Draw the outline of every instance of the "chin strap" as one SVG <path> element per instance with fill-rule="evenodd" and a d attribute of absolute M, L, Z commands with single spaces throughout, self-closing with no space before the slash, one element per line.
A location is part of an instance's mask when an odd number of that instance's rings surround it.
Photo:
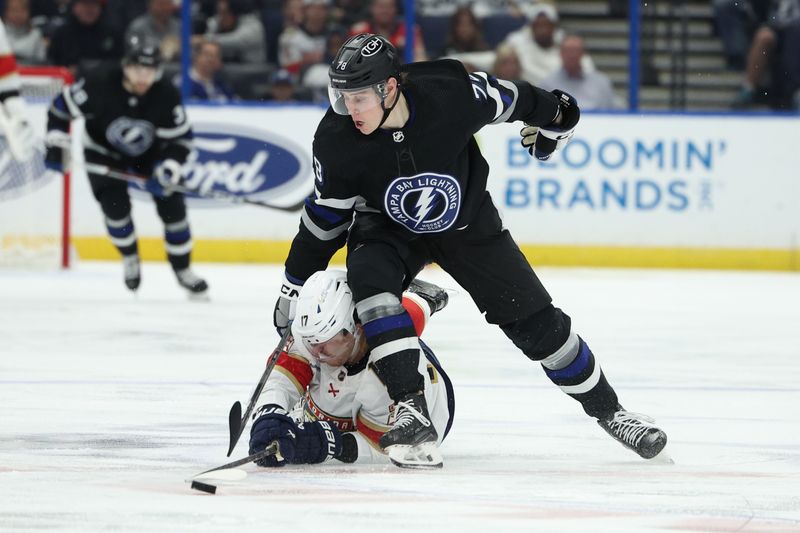
<path fill-rule="evenodd" d="M 379 129 L 385 122 L 399 101 L 400 94 L 400 86 L 398 82 L 397 89 L 397 95 L 393 104 L 387 109 L 384 105 L 384 100 L 381 101 L 381 106 L 383 110 L 383 117 L 381 121 L 378 126 Z"/>

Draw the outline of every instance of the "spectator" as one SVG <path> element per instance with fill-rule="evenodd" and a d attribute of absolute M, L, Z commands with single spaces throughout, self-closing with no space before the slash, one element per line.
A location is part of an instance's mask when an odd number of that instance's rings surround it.
<path fill-rule="evenodd" d="M 46 43 L 48 43 L 56 29 L 64 25 L 69 17 L 70 7 L 71 0 L 33 0 L 30 5 L 31 18 L 31 22 L 34 27 L 40 28 L 43 34 Z"/>
<path fill-rule="evenodd" d="M 270 92 L 267 99 L 276 102 L 291 102 L 296 101 L 295 94 L 295 82 L 292 74 L 287 69 L 280 69 L 272 76 Z"/>
<path fill-rule="evenodd" d="M 126 43 L 130 40 L 133 35 L 137 35 L 146 41 L 159 43 L 162 58 L 166 61 L 172 61 L 177 59 L 180 53 L 180 23 L 173 16 L 176 11 L 176 6 L 172 0 L 148 0 L 147 13 L 142 15 L 131 22 L 126 31 Z"/>
<path fill-rule="evenodd" d="M 303 21 L 300 25 L 284 29 L 279 39 L 279 52 L 278 56 L 280 66 L 296 75 L 311 65 L 322 62 L 325 56 L 326 44 L 331 28 L 329 24 L 329 0 L 304 0 Z"/>
<path fill-rule="evenodd" d="M 766 8 L 768 3 L 762 0 L 712 0 L 716 32 L 719 36 L 725 51 L 726 62 L 729 68 L 740 71 L 745 69 L 747 55 L 754 32 L 758 25 L 766 19 Z"/>
<path fill-rule="evenodd" d="M 595 70 L 587 72 L 583 70 L 582 59 L 584 55 L 584 44 L 582 38 L 573 35 L 565 38 L 561 44 L 560 51 L 562 67 L 541 81 L 540 87 L 547 90 L 559 89 L 573 96 L 582 110 L 602 109 L 607 110 L 619 107 L 615 101 L 615 97 L 610 79 L 604 74 Z"/>
<path fill-rule="evenodd" d="M 216 5 L 217 9 L 214 17 L 208 20 L 207 29 L 205 39 L 217 42 L 221 47 L 223 58 L 225 62 L 258 64 L 266 61 L 266 44 L 263 26 L 259 17 L 255 14 L 251 0 L 218 0 Z M 193 45 L 198 42 L 201 36 L 193 36 Z"/>
<path fill-rule="evenodd" d="M 469 6 L 464 6 L 457 9 L 453 14 L 451 18 L 445 48 L 440 55 L 445 56 L 468 52 L 478 52 L 490 49 L 483 36 L 480 23 L 475 15 Z"/>
<path fill-rule="evenodd" d="M 405 37 L 406 33 L 405 22 L 398 19 L 396 0 L 371 0 L 368 19 L 352 26 L 350 30 L 350 37 L 363 33 L 369 33 L 382 35 L 394 45 L 400 55 L 401 61 L 405 56 Z M 427 59 L 426 50 L 420 29 L 415 24 L 414 31 L 414 52 L 413 56 L 415 61 L 422 61 Z"/>
<path fill-rule="evenodd" d="M 452 16 L 456 10 L 461 7 L 469 6 L 472 12 L 479 18 L 483 18 L 489 16 L 500 16 L 523 17 L 525 11 L 530 8 L 530 4 L 536 4 L 530 0 L 459 0 L 454 2 L 453 0 L 416 0 L 415 4 L 417 10 L 417 14 L 421 16 Z"/>
<path fill-rule="evenodd" d="M 104 14 L 104 19 L 116 34 L 123 35 L 132 21 L 146 13 L 148 6 L 148 0 L 108 0 Z"/>
<path fill-rule="evenodd" d="M 800 0 L 772 0 L 766 24 L 760 27 L 756 32 L 748 54 L 744 78 L 740 92 L 732 106 L 736 109 L 744 109 L 756 103 L 755 90 L 766 85 L 767 79 L 771 73 L 771 86 L 768 91 L 770 105 L 775 108 L 800 107 L 800 36 Z"/>
<path fill-rule="evenodd" d="M 335 25 L 348 28 L 361 21 L 367 18 L 367 4 L 366 0 L 335 0 L 331 10 L 332 21 Z"/>
<path fill-rule="evenodd" d="M 548 4 L 541 4 L 532 13 L 529 24 L 518 30 L 509 34 L 504 43 L 513 48 L 522 63 L 523 79 L 537 86 L 541 80 L 561 67 L 561 62 L 559 46 L 564 34 L 558 27 L 558 16 L 554 7 Z M 588 56 L 584 54 L 582 67 L 584 72 L 594 71 L 594 64 Z"/>
<path fill-rule="evenodd" d="M 113 60 L 120 60 L 122 56 L 122 46 L 119 37 L 101 19 L 106 0 L 72 0 L 70 14 L 64 25 L 57 29 L 53 35 L 48 51 L 48 57 L 51 63 L 61 66 L 65 66 L 76 72 L 80 63 L 86 60 L 106 61 Z"/>
<path fill-rule="evenodd" d="M 327 37 L 325 54 L 321 62 L 309 66 L 304 72 L 302 76 L 302 86 L 310 90 L 310 96 L 314 101 L 321 102 L 328 102 L 329 70 L 330 65 L 341 47 L 344 43 L 347 37 L 345 31 L 331 31 Z"/>
<path fill-rule="evenodd" d="M 518 80 L 522 79 L 522 68 L 519 58 L 513 48 L 507 45 L 502 45 L 497 48 L 494 65 L 492 71 L 493 75 L 498 78 L 508 80 Z"/>
<path fill-rule="evenodd" d="M 220 74 L 223 65 L 220 45 L 217 42 L 202 40 L 193 49 L 193 64 L 189 74 L 190 84 L 189 97 L 193 99 L 223 103 L 229 102 L 236 98 L 229 86 L 221 79 Z M 180 74 L 177 74 L 173 82 L 177 87 L 180 83 Z"/>
<path fill-rule="evenodd" d="M 17 60 L 21 63 L 31 63 L 36 64 L 44 61 L 46 53 L 46 47 L 42 33 L 38 28 L 34 28 L 31 23 L 29 0 L 6 0 L 3 18 L 10 47 Z"/>

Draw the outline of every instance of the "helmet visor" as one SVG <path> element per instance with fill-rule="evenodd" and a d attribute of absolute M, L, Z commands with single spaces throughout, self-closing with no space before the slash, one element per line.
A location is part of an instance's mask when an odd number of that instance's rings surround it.
<path fill-rule="evenodd" d="M 361 114 L 380 106 L 385 96 L 385 84 L 382 83 L 356 89 L 338 89 L 329 86 L 328 91 L 330 103 L 333 109 L 337 114 L 346 115 Z"/>

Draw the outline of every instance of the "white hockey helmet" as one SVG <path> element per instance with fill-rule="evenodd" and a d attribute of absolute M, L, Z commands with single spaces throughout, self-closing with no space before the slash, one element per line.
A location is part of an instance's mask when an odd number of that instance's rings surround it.
<path fill-rule="evenodd" d="M 355 335 L 354 306 L 352 293 L 347 283 L 347 276 L 345 272 L 337 270 L 317 271 L 305 283 L 300 291 L 297 303 L 295 317 L 292 327 L 293 336 L 298 339 L 310 350 L 312 345 L 320 344 L 329 340 L 344 330 Z"/>

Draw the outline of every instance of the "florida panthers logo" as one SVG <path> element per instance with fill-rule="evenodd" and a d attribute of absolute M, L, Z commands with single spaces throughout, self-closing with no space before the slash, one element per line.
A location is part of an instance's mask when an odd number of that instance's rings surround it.
<path fill-rule="evenodd" d="M 414 233 L 433 233 L 447 230 L 454 224 L 458 216 L 462 199 L 460 186 L 457 180 L 450 176 L 431 173 L 425 173 L 410 177 L 403 177 L 395 179 L 387 189 L 385 197 L 385 211 L 395 221 L 405 226 Z"/>
<path fill-rule="evenodd" d="M 106 137 L 109 143 L 117 149 L 128 156 L 133 157 L 139 156 L 144 153 L 152 146 L 155 135 L 154 127 L 152 123 L 123 116 L 113 121 L 108 127 L 106 131 Z"/>

